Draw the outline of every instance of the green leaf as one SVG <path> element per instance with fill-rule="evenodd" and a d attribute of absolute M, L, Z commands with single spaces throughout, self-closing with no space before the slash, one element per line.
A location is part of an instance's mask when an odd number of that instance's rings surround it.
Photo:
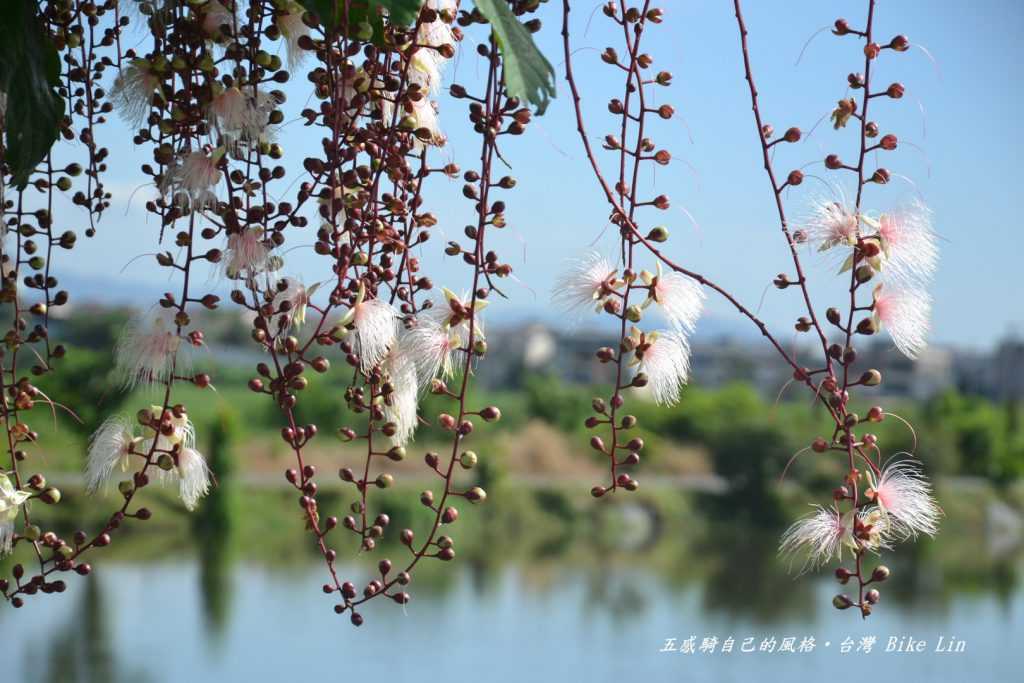
<path fill-rule="evenodd" d="M 415 21 L 419 13 L 423 0 L 351 0 L 349 4 L 349 26 L 351 30 L 362 23 L 368 23 L 374 28 L 374 41 L 378 40 L 382 26 L 379 9 L 387 10 L 390 23 L 397 26 L 409 26 Z M 343 0 L 298 0 L 299 4 L 317 15 L 328 30 L 334 30 L 343 17 L 344 7 Z"/>
<path fill-rule="evenodd" d="M 3 131 L 6 137 L 6 152 L 5 159 L 11 170 L 15 186 L 22 190 L 27 184 L 30 174 L 47 155 L 59 133 L 59 125 L 64 112 L 64 101 L 56 91 L 60 76 L 60 65 L 58 53 L 44 28 L 36 17 L 37 4 L 32 0 L 7 0 L 0 11 L 0 88 L 7 96 L 7 107 Z"/>
<path fill-rule="evenodd" d="M 477 8 L 491 24 L 504 60 L 504 73 L 505 85 L 510 95 L 529 102 L 537 107 L 537 114 L 543 114 L 552 97 L 556 97 L 554 69 L 537 47 L 531 34 L 513 13 L 505 0 L 474 0 Z"/>
<path fill-rule="evenodd" d="M 412 25 L 419 13 L 423 0 L 374 0 L 376 4 L 386 8 L 389 12 L 390 20 L 393 25 L 406 26 Z"/>

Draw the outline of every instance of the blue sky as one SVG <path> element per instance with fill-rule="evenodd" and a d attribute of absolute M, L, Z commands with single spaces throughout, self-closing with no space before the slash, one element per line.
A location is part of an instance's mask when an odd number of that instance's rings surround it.
<path fill-rule="evenodd" d="M 1011 331 L 1024 331 L 1024 307 L 1021 303 L 1019 221 L 1017 182 L 1022 149 L 1016 123 L 1024 105 L 1018 83 L 1024 51 L 1012 28 L 1024 24 L 1024 2 L 879 1 L 875 28 L 880 41 L 902 32 L 934 56 L 934 63 L 919 48 L 900 55 L 886 51 L 873 70 L 878 85 L 900 80 L 908 92 L 903 100 L 874 99 L 871 117 L 900 138 L 901 148 L 878 161 L 898 176 L 888 187 L 869 186 L 865 207 L 881 212 L 920 197 L 932 208 L 943 254 L 934 286 L 933 341 L 984 348 Z M 793 272 L 778 226 L 750 111 L 731 1 L 665 1 L 666 21 L 651 31 L 647 47 L 657 67 L 674 73 L 673 87 L 658 90 L 659 101 L 674 104 L 679 116 L 652 128 L 654 142 L 673 153 L 674 163 L 645 175 L 648 192 L 669 194 L 673 209 L 640 216 L 647 225 L 666 224 L 671 230 L 668 255 L 730 288 L 784 337 L 791 337 L 792 321 L 801 313 L 797 294 L 767 287 L 778 272 Z M 505 289 L 511 298 L 487 309 L 491 320 L 536 317 L 556 318 L 549 305 L 550 290 L 563 261 L 592 246 L 611 254 L 615 247 L 615 233 L 607 229 L 607 209 L 583 157 L 563 79 L 558 79 L 559 97 L 522 138 L 510 140 L 504 152 L 520 185 L 507 195 L 509 227 L 495 238 L 495 247 L 515 270 L 517 280 Z M 780 131 L 794 124 L 808 132 L 846 93 L 846 74 L 862 69 L 861 42 L 823 32 L 810 43 L 799 66 L 794 63 L 807 38 L 842 15 L 855 27 L 863 24 L 866 2 L 748 1 L 745 11 L 764 117 Z M 131 145 L 131 131 L 115 120 L 102 131 L 112 153 L 107 183 L 116 197 L 94 240 L 80 240 L 66 271 L 125 291 L 142 285 L 161 286 L 168 276 L 140 254 L 153 252 L 158 226 L 140 208 L 151 192 L 137 168 L 147 158 Z M 620 77 L 597 58 L 604 46 L 619 44 L 598 11 L 589 22 L 595 3 L 581 3 L 574 12 L 574 60 L 594 140 L 611 131 L 605 104 L 619 89 Z M 793 222 L 840 177 L 819 163 L 829 151 L 853 159 L 858 138 L 852 129 L 835 132 L 826 120 L 799 144 L 778 146 L 777 172 L 803 167 L 809 178 L 785 198 Z M 446 235 L 457 238 L 472 215 L 472 204 L 461 197 L 461 183 L 434 179 L 429 206 L 442 222 L 421 256 L 437 282 L 459 290 L 467 269 L 440 254 Z M 441 120 L 451 141 L 440 155 L 470 169 L 478 153 L 476 139 L 465 130 L 465 103 L 441 97 Z M 845 302 L 834 262 L 809 252 L 803 257 L 817 288 L 814 298 L 819 311 Z M 310 236 L 295 235 L 289 243 L 288 268 L 310 282 L 324 277 L 324 266 L 312 253 Z M 299 168 L 301 157 L 316 152 L 320 135 L 294 122 L 279 134 L 291 167 Z M 560 3 L 552 0 L 543 12 L 542 48 L 561 75 Z M 478 76 L 472 32 L 445 79 L 474 84 Z M 288 86 L 287 119 L 293 118 L 308 98 L 308 82 L 298 76 Z M 711 296 L 708 307 L 709 325 L 744 325 L 726 304 Z"/>

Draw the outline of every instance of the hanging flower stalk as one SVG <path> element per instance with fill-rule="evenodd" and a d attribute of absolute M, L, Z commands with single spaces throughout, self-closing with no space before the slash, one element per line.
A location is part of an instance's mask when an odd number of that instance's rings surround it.
<path fill-rule="evenodd" d="M 138 506 L 135 496 L 155 478 L 174 483 L 186 508 L 194 508 L 211 485 L 212 477 L 196 444 L 196 437 L 185 407 L 172 401 L 174 383 L 184 380 L 203 388 L 211 384 L 206 373 L 191 374 L 186 349 L 203 344 L 203 332 L 193 326 L 187 310 L 198 304 L 211 309 L 217 306 L 216 295 L 197 296 L 189 285 L 196 261 L 216 261 L 219 254 L 195 249 L 201 228 L 189 206 L 176 206 L 164 199 L 147 204 L 147 210 L 157 216 L 162 229 L 178 229 L 174 240 L 181 251 L 177 258 L 168 251 L 157 255 L 157 264 L 182 274 L 180 294 L 167 293 L 153 310 L 129 323 L 116 353 L 122 383 L 128 388 L 143 385 L 159 393 L 161 403 L 140 410 L 134 419 L 114 415 L 103 424 L 90 442 L 86 478 L 89 489 L 96 494 L 108 490 L 113 482 L 122 501 L 100 530 L 90 534 L 78 530 L 68 540 L 53 532 L 44 532 L 30 521 L 28 506 L 34 498 L 53 505 L 62 499 L 59 490 L 47 486 L 42 474 L 31 475 L 25 487 L 16 463 L 26 457 L 20 447 L 13 450 L 13 477 L 4 476 L 12 485 L 5 513 L 17 505 L 24 514 L 24 529 L 9 536 L 13 544 L 26 540 L 33 545 L 39 569 L 26 581 L 24 565 L 14 565 L 14 583 L 0 581 L 4 596 L 17 608 L 23 605 L 26 596 L 64 591 L 65 581 L 52 575 L 73 572 L 86 576 L 93 568 L 83 557 L 94 549 L 111 544 L 115 532 L 129 519 L 148 520 L 153 515 L 148 508 Z M 136 142 L 152 139 L 150 131 L 161 114 L 168 117 L 160 127 L 160 137 L 170 149 L 185 150 L 177 155 L 165 155 L 163 146 L 157 155 L 166 169 L 199 147 L 200 121 L 170 117 L 168 112 L 190 108 L 207 77 L 201 65 L 206 64 L 207 46 L 201 39 L 182 47 L 190 58 L 179 63 L 151 53 L 145 63 L 160 64 L 159 81 L 146 84 L 157 119 L 146 116 Z M 87 170 L 92 196 L 74 200 L 97 215 L 107 203 L 96 174 L 105 151 L 93 142 L 91 128 L 86 143 L 93 170 Z M 41 288 L 46 302 L 34 306 L 45 322 L 49 308 L 67 303 L 67 292 L 49 292 L 57 285 L 46 262 Z M 14 411 L 7 409 L 4 416 L 14 443 L 33 443 L 38 437 Z M 63 346 L 51 347 L 43 326 L 26 343 L 45 342 L 46 352 L 36 374 L 51 372 L 55 366 L 50 361 L 64 356 Z M 74 233 L 53 237 L 50 217 L 44 212 L 36 212 L 49 238 L 48 257 L 54 247 L 71 248 L 74 244 Z M 91 81 L 87 84 L 94 102 L 82 102 L 75 110 L 88 123 L 102 108 L 99 85 Z M 17 402 L 18 411 L 30 410 L 40 399 L 55 404 L 27 383 L 18 390 L 26 398 Z M 96 46 L 111 47 L 118 32 L 110 32 L 89 49 L 88 58 L 100 60 L 92 51 Z M 170 81 L 177 83 L 175 98 L 156 97 Z M 123 62 L 118 54 L 117 63 L 130 70 L 139 66 L 132 55 Z M 69 189 L 64 179 L 40 185 L 45 188 Z M 180 21 L 196 20 L 179 8 L 173 17 Z M 21 299 L 16 287 L 5 288 L 14 302 Z M 213 194 L 215 182 L 203 182 L 203 191 Z M 156 185 L 161 186 L 162 172 L 150 171 Z M 72 81 L 83 74 L 72 60 Z M 57 171 L 46 161 L 45 174 L 52 177 Z M 111 96 L 116 103 L 121 98 L 116 87 Z M 127 83 L 128 74 L 121 72 L 119 83 Z M 17 376 L 16 365 L 3 370 Z M 17 281 L 18 257 L 11 286 Z M 166 30 L 165 24 L 154 24 L 154 30 Z M 215 169 L 207 177 L 219 179 Z M 102 70 L 98 66 L 92 74 L 97 77 Z M 17 502 L 27 490 L 31 495 Z M 128 107 L 129 118 L 137 115 Z M 63 172 L 75 175 L 70 167 Z"/>
<path fill-rule="evenodd" d="M 763 162 L 771 185 L 780 224 L 796 274 L 779 274 L 772 282 L 779 291 L 798 291 L 806 312 L 793 325 L 799 333 L 812 333 L 821 349 L 818 366 L 806 367 L 781 345 L 765 323 L 715 281 L 673 262 L 659 245 L 669 237 L 663 226 L 642 230 L 636 217 L 636 185 L 623 170 L 647 160 L 668 164 L 671 158 L 667 151 L 658 151 L 645 130 L 646 114 L 655 113 L 666 119 L 674 115 L 672 105 L 644 106 L 645 88 L 669 85 L 672 76 L 665 71 L 634 79 L 630 75 L 651 67 L 654 58 L 637 47 L 649 25 L 660 23 L 664 13 L 647 2 L 632 8 L 614 0 L 603 5 L 604 15 L 623 29 L 624 56 L 610 46 L 600 58 L 628 76 L 623 98 L 610 100 L 608 110 L 621 118 L 621 129 L 604 137 L 604 148 L 618 154 L 618 177 L 608 183 L 586 133 L 581 98 L 573 75 L 569 31 L 570 0 L 563 0 L 563 38 L 566 75 L 574 101 L 577 127 L 594 174 L 611 208 L 611 221 L 621 229 L 621 266 L 613 269 L 594 257 L 573 268 L 561 284 L 561 297 L 577 305 L 594 302 L 598 311 L 620 316 L 624 320 L 639 321 L 642 313 L 628 299 L 635 282 L 649 288 L 643 308 L 657 302 L 679 335 L 692 332 L 702 297 L 694 293 L 698 286 L 716 292 L 753 323 L 793 370 L 793 380 L 808 387 L 835 423 L 832 437 L 814 439 L 812 451 L 843 453 L 849 469 L 829 506 L 819 506 L 785 533 L 779 550 L 807 569 L 850 557 L 855 568 L 840 567 L 835 575 L 843 585 L 857 579 L 857 597 L 838 595 L 832 603 L 840 610 L 855 606 L 866 618 L 881 595 L 871 584 L 888 579 L 889 569 L 881 564 L 869 573 L 863 566 L 865 555 L 891 548 L 897 541 L 937 532 L 940 513 L 921 471 L 904 460 L 883 469 L 878 438 L 862 428 L 885 417 L 881 406 L 872 406 L 863 423 L 850 404 L 853 388 L 881 384 L 881 373 L 874 369 L 852 372 L 857 358 L 853 337 L 887 330 L 899 350 L 913 359 L 925 348 L 931 302 L 925 289 L 938 261 L 929 210 L 915 202 L 907 209 L 873 214 L 863 209 L 863 191 L 870 183 L 885 184 L 891 176 L 886 168 L 867 169 L 867 153 L 897 149 L 896 135 L 882 134 L 878 124 L 867 117 L 869 101 L 877 97 L 901 98 L 905 89 L 897 82 L 880 91 L 871 86 L 871 66 L 885 51 L 904 52 L 910 44 L 902 35 L 881 46 L 873 40 L 874 0 L 869 0 L 866 29 L 856 31 L 844 20 L 837 20 L 833 34 L 864 39 L 865 70 L 849 77 L 847 85 L 864 96 L 842 100 L 832 117 L 837 130 L 857 122 L 861 141 L 857 165 L 848 165 L 833 153 L 824 160 L 827 169 L 855 173 L 857 185 L 851 200 L 843 196 L 814 202 L 807 221 L 796 230 L 789 229 L 783 192 L 802 185 L 804 174 L 796 169 L 779 181 L 774 166 L 775 146 L 799 142 L 803 133 L 793 126 L 776 138 L 773 126 L 763 122 L 751 66 L 746 27 L 738 0 L 734 4 Z M 587 419 L 588 428 L 610 427 L 611 444 L 595 434 L 590 446 L 611 456 L 613 484 L 592 489 L 596 497 L 618 488 L 636 489 L 636 481 L 615 468 L 638 463 L 641 438 L 626 444 L 632 453 L 620 462 L 613 455 L 620 446 L 618 431 L 635 426 L 635 418 L 616 419 L 623 386 L 648 387 L 659 402 L 674 402 L 688 366 L 682 347 L 685 336 L 660 348 L 664 333 L 635 327 L 620 340 L 620 349 L 598 349 L 598 360 L 618 365 L 616 387 L 611 403 L 595 398 L 595 415 Z M 822 320 L 812 302 L 810 283 L 802 264 L 799 246 L 808 242 L 821 252 L 841 253 L 840 275 L 849 277 L 850 298 L 845 318 L 839 307 L 828 308 Z M 638 246 L 657 260 L 657 273 L 634 274 Z M 622 357 L 632 353 L 633 380 L 622 383 Z M 634 149 L 626 143 L 628 125 L 636 126 L 641 145 Z M 857 300 L 861 287 L 874 280 L 871 302 Z M 667 209 L 668 197 L 660 196 L 638 205 Z M 676 280 L 663 284 L 663 265 Z M 831 338 L 825 323 L 835 328 L 839 341 Z"/>

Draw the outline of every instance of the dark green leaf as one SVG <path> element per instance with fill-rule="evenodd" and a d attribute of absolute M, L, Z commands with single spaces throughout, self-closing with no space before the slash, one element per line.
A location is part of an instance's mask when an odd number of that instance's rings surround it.
<path fill-rule="evenodd" d="M 387 10 L 392 24 L 398 26 L 409 26 L 416 20 L 423 0 L 350 0 L 348 22 L 351 31 L 361 23 L 368 23 L 374 27 L 374 37 L 376 40 L 381 27 L 380 8 Z M 301 5 L 318 16 L 328 30 L 333 30 L 343 18 L 344 0 L 297 0 Z"/>
<path fill-rule="evenodd" d="M 498 42 L 504 62 L 505 85 L 510 95 L 529 102 L 537 107 L 537 114 L 543 114 L 551 99 L 556 95 L 555 84 L 555 73 L 551 65 L 537 47 L 531 34 L 516 17 L 505 0 L 474 0 L 478 9 L 490 23 Z"/>
<path fill-rule="evenodd" d="M 56 91 L 60 76 L 60 61 L 55 47 L 36 16 L 37 4 L 31 0 L 8 0 L 0 11 L 0 88 L 7 96 L 7 107 L 4 124 L 6 140 L 6 161 L 12 172 L 14 184 L 20 189 L 27 185 L 30 174 L 47 155 L 59 132 L 59 125 L 64 112 L 64 101 Z"/>

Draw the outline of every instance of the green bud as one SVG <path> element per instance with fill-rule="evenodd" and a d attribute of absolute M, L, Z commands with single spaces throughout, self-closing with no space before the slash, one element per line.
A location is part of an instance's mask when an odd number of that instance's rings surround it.
<path fill-rule="evenodd" d="M 650 241 L 660 243 L 666 242 L 669 237 L 669 230 L 664 226 L 656 226 L 648 233 L 647 238 Z"/>

